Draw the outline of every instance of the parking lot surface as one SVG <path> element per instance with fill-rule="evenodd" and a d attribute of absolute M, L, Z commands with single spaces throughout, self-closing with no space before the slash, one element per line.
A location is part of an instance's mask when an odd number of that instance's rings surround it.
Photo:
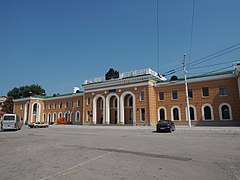
<path fill-rule="evenodd" d="M 156 133 L 154 127 L 94 126 L 82 126 L 57 125 L 46 128 L 31 129 L 25 125 L 20 131 L 8 131 L 0 132 L 0 179 L 50 180 L 80 179 L 87 180 L 133 180 L 137 179 L 144 180 L 153 180 L 157 179 L 170 180 L 174 179 L 199 180 L 205 179 L 214 180 L 240 180 L 240 127 L 177 127 L 176 131 L 172 133 Z"/>

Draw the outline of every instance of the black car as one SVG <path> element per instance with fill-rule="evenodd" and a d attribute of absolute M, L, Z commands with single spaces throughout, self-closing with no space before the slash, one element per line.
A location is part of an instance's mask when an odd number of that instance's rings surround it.
<path fill-rule="evenodd" d="M 158 121 L 158 122 L 156 126 L 156 131 L 159 132 L 163 131 L 168 132 L 170 132 L 175 131 L 175 127 L 174 123 L 170 120 L 162 120 Z"/>

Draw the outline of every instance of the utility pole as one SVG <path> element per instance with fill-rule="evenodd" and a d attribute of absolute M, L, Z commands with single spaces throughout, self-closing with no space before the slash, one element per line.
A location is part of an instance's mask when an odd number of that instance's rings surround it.
<path fill-rule="evenodd" d="M 184 75 L 185 83 L 185 88 L 186 100 L 187 110 L 187 114 L 188 126 L 191 127 L 191 122 L 190 113 L 189 102 L 188 91 L 187 78 L 187 74 L 185 62 L 186 54 L 184 54 L 184 57 L 182 65 L 183 64 Z"/>

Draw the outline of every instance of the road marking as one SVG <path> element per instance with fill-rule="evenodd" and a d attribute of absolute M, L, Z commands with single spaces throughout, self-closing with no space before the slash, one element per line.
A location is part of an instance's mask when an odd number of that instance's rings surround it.
<path fill-rule="evenodd" d="M 88 160 L 86 161 L 71 167 L 62 171 L 60 171 L 56 173 L 40 179 L 38 180 L 45 180 L 55 176 L 61 176 L 65 174 L 69 171 L 71 171 L 71 170 L 81 166 L 87 163 L 98 159 L 108 155 L 114 153 L 113 150 L 112 152 L 108 152 L 104 154 Z M 116 150 L 121 150 L 125 148 L 126 147 L 122 147 Z"/>

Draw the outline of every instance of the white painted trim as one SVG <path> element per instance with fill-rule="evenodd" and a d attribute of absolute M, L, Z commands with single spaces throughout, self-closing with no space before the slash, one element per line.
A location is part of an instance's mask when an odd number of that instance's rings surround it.
<path fill-rule="evenodd" d="M 57 113 L 55 111 L 52 116 L 52 122 L 56 123 L 57 121 Z M 54 117 L 55 115 L 55 119 Z"/>
<path fill-rule="evenodd" d="M 203 77 L 198 78 L 188 79 L 188 83 L 192 83 L 205 81 L 209 81 L 223 79 L 234 78 L 234 74 L 232 72 L 231 74 L 217 75 L 213 76 Z M 179 80 L 175 81 L 171 81 L 163 82 L 165 81 L 157 83 L 156 84 L 157 88 L 159 86 L 170 85 L 179 84 L 183 84 L 185 83 L 184 80 Z"/>
<path fill-rule="evenodd" d="M 80 122 L 81 120 L 81 115 L 80 111 L 76 111 L 75 114 L 75 122 Z M 79 119 L 77 119 L 77 113 L 79 113 Z"/>
<path fill-rule="evenodd" d="M 143 82 L 145 83 L 132 84 L 120 86 L 114 86 L 103 88 L 96 89 L 86 90 L 85 93 L 93 92 L 102 91 L 107 91 L 113 89 L 117 89 L 128 88 L 133 87 L 146 86 L 150 85 L 153 86 L 153 83 L 151 82 Z"/>
<path fill-rule="evenodd" d="M 202 119 L 203 121 L 213 121 L 214 119 L 214 113 L 213 108 L 211 104 L 204 104 L 201 109 L 202 111 Z M 206 120 L 205 117 L 204 111 L 204 107 L 207 107 L 205 106 L 209 106 L 211 111 L 211 115 L 212 119 L 208 119 Z"/>
<path fill-rule="evenodd" d="M 221 103 L 219 106 L 219 114 L 220 120 L 225 121 L 229 121 L 233 120 L 232 113 L 231 105 L 227 103 Z M 222 114 L 222 110 L 221 109 L 223 105 L 224 107 L 224 105 L 228 106 L 229 110 L 229 113 L 230 119 L 223 119 Z"/>
<path fill-rule="evenodd" d="M 30 118 L 30 120 L 32 116 L 33 118 L 33 108 L 35 104 L 37 104 L 36 115 L 36 122 L 40 122 L 41 118 L 41 104 L 38 102 L 34 102 L 32 105 L 31 113 L 29 114 L 31 114 Z M 33 122 L 32 119 L 31 122 Z"/>
<path fill-rule="evenodd" d="M 177 121 L 175 122 L 181 121 L 181 111 L 180 107 L 175 105 L 176 106 L 172 106 L 171 109 L 171 120 L 173 121 Z M 176 107 L 178 109 L 179 119 L 180 120 L 174 120 L 174 116 L 173 111 Z"/>
<path fill-rule="evenodd" d="M 194 118 L 196 119 L 190 121 L 196 121 L 197 119 L 197 114 L 196 107 L 193 105 L 189 105 L 189 108 L 192 108 L 190 107 L 192 107 L 194 111 Z M 187 107 L 185 107 L 186 117 L 186 121 L 188 121 L 187 114 Z M 190 109 L 189 110 L 189 114 L 190 113 Z"/>
<path fill-rule="evenodd" d="M 58 113 L 58 118 L 61 118 L 63 117 L 63 113 L 61 112 Z M 60 116 L 61 113 L 61 117 Z"/>
<path fill-rule="evenodd" d="M 118 119 L 117 123 L 119 124 L 119 119 L 120 121 L 119 115 L 120 117 L 119 108 L 119 101 L 120 103 L 119 98 L 119 97 L 116 93 L 113 93 L 109 94 L 106 98 L 106 124 L 110 124 L 110 101 L 113 96 L 117 99 L 117 121 Z M 113 104 L 115 104 L 114 100 L 113 99 Z"/>
<path fill-rule="evenodd" d="M 163 109 L 164 110 L 165 120 L 167 120 L 167 111 L 165 107 L 161 106 L 158 108 L 158 122 L 160 119 L 160 110 Z"/>
<path fill-rule="evenodd" d="M 26 122 L 27 121 L 31 120 L 30 119 L 30 108 L 31 110 L 30 105 L 28 101 L 25 105 L 24 112 L 24 125 Z M 28 116 L 28 120 L 27 118 Z M 27 109 L 27 107 L 28 107 L 28 108 Z"/>
<path fill-rule="evenodd" d="M 135 94 L 130 91 L 127 91 L 123 93 L 120 98 L 120 121 L 118 121 L 122 124 L 124 124 L 125 119 L 124 116 L 124 112 L 125 114 L 124 109 L 124 100 L 126 95 L 130 94 L 133 98 L 133 125 L 136 125 L 136 101 Z"/>
<path fill-rule="evenodd" d="M 93 124 L 97 124 L 97 102 L 98 98 L 102 98 L 103 100 L 103 125 L 106 121 L 105 116 L 105 97 L 103 95 L 99 94 L 95 96 L 93 100 Z"/>
<path fill-rule="evenodd" d="M 51 123 L 52 121 L 51 117 L 51 113 L 49 111 L 47 118 L 47 123 Z"/>
<path fill-rule="evenodd" d="M 106 81 L 99 82 L 90 84 L 84 84 L 83 86 L 84 90 L 88 89 L 104 87 L 109 86 L 113 87 L 112 86 L 121 84 L 134 83 L 148 80 L 152 80 L 153 78 L 154 77 L 150 75 L 146 75 L 144 76 L 135 77 L 131 78 L 119 79 L 114 79 Z M 155 76 L 154 79 L 156 79 Z M 158 80 L 160 80 L 159 78 Z"/>

